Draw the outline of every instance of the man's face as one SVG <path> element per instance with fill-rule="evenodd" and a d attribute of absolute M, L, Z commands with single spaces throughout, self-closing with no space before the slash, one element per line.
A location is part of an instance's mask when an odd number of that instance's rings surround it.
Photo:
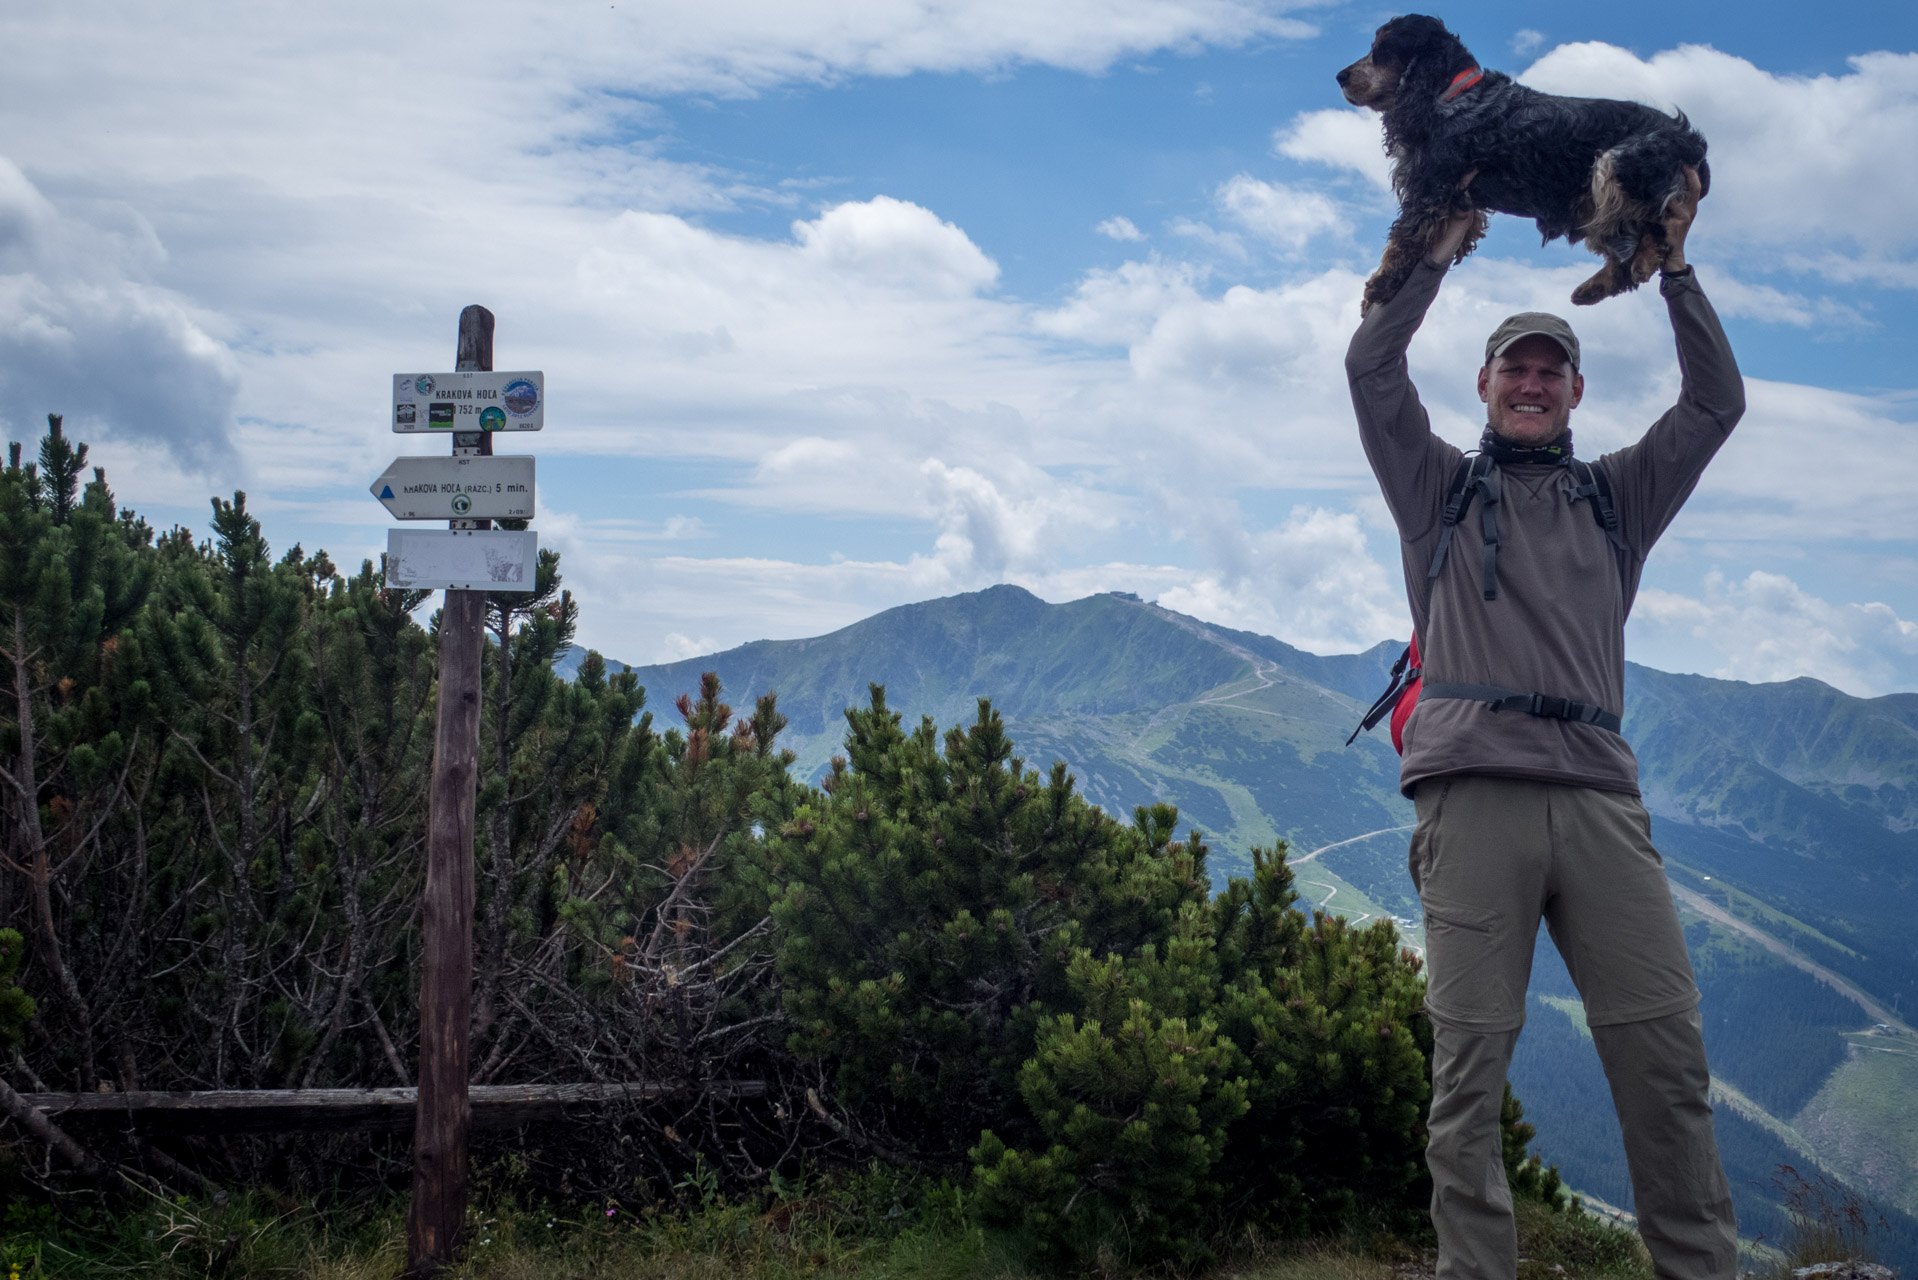
<path fill-rule="evenodd" d="M 1566 429 L 1572 409 L 1581 402 L 1584 378 L 1574 371 L 1565 350 L 1549 337 L 1535 334 L 1521 339 L 1479 371 L 1478 389 L 1481 400 L 1488 405 L 1488 423 L 1499 436 L 1516 445 L 1541 445 L 1554 439 Z"/>

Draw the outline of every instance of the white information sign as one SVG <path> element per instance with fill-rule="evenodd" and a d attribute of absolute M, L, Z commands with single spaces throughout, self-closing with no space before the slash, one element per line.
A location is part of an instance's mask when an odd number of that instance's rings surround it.
<path fill-rule="evenodd" d="M 534 591 L 537 565 L 537 534 L 533 531 L 469 530 L 428 530 L 399 528 L 389 530 L 386 582 L 389 588 L 420 589 L 463 589 L 514 592 Z"/>
<path fill-rule="evenodd" d="M 395 518 L 406 520 L 487 518 L 532 518 L 535 504 L 535 458 L 525 455 L 501 456 L 456 455 L 451 457 L 404 457 L 395 459 L 369 489 Z"/>
<path fill-rule="evenodd" d="M 424 433 L 450 431 L 541 431 L 545 405 L 543 373 L 538 371 L 507 372 L 465 371 L 449 373 L 394 374 L 392 430 L 397 433 Z"/>

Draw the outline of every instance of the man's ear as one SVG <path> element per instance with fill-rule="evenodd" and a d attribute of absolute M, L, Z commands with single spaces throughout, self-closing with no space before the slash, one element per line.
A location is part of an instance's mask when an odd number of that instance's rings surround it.
<path fill-rule="evenodd" d="M 1477 382 L 1478 398 L 1484 403 L 1489 403 L 1489 383 L 1490 373 L 1489 364 L 1481 367 L 1478 373 Z M 1575 404 L 1578 390 L 1582 390 L 1582 382 L 1575 391 Z"/>
<path fill-rule="evenodd" d="M 1584 389 L 1584 380 L 1582 374 L 1575 372 L 1571 387 L 1570 408 L 1576 408 L 1581 401 Z"/>

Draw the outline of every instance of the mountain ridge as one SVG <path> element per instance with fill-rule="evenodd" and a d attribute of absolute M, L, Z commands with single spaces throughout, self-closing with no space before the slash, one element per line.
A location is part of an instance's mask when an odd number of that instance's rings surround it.
<path fill-rule="evenodd" d="M 895 607 L 820 637 L 752 642 L 723 652 L 634 669 L 658 706 L 714 669 L 737 698 L 777 689 L 803 776 L 817 777 L 839 747 L 845 707 L 866 702 L 868 684 L 884 685 L 892 708 L 948 726 L 973 720 L 979 698 L 988 696 L 1035 761 L 1047 752 L 1069 761 L 1092 799 L 1122 814 L 1146 800 L 1173 800 L 1215 845 L 1221 872 L 1246 863 L 1252 845 L 1283 838 L 1302 850 L 1409 823 L 1411 809 L 1397 792 L 1397 759 L 1380 733 L 1343 743 L 1403 646 L 1390 640 L 1355 654 L 1317 656 L 1269 636 L 1220 626 L 1117 592 L 1051 605 L 1016 585 Z M 1891 1005 L 1918 1009 L 1918 956 L 1908 942 L 1886 951 L 1906 930 L 1901 899 L 1918 884 L 1918 693 L 1861 699 L 1809 678 L 1762 684 L 1667 672 L 1628 662 L 1623 727 L 1640 760 L 1641 786 L 1663 848 L 1701 875 L 1738 876 L 1754 892 L 1838 944 L 1814 955 Z M 1327 864 L 1351 883 L 1357 908 L 1408 916 L 1416 912 L 1395 855 L 1360 847 Z M 1809 900 L 1802 890 L 1807 863 L 1844 867 Z"/>
<path fill-rule="evenodd" d="M 1381 732 L 1345 741 L 1404 646 L 1389 640 L 1357 654 L 1319 655 L 1114 592 L 1054 605 L 1011 585 L 889 609 L 823 636 L 751 644 L 636 671 L 657 709 L 715 670 L 734 703 L 776 689 L 800 776 L 816 779 L 843 745 L 845 708 L 867 702 L 869 684 L 884 685 L 891 708 L 948 728 L 973 721 L 988 697 L 1029 763 L 1065 760 L 1087 797 L 1122 818 L 1147 801 L 1170 801 L 1211 846 L 1215 878 L 1243 872 L 1253 847 L 1286 843 L 1305 903 L 1359 922 L 1390 916 L 1411 946 L 1422 946 L 1421 912 L 1404 864 L 1412 807 L 1398 792 L 1398 759 Z M 1693 946 L 1722 1098 L 1774 1098 L 1764 1116 L 1725 1109 L 1720 1140 L 1752 1222 L 1775 1234 L 1782 1211 L 1758 1191 L 1797 1150 L 1778 1136 L 1819 1134 L 1818 1158 L 1907 1211 L 1918 1210 L 1918 1125 L 1909 1141 L 1883 1123 L 1887 1069 L 1918 1071 L 1918 1037 L 1873 1038 L 1868 1014 L 1811 975 L 1828 970 L 1906 1023 L 1918 1006 L 1918 957 L 1905 907 L 1918 872 L 1918 694 L 1861 699 L 1809 678 L 1764 685 L 1627 666 L 1624 730 L 1640 759 L 1643 792 Z M 1570 1024 L 1558 1004 L 1577 997 L 1554 951 L 1542 941 L 1533 978 L 1538 1009 L 1512 1069 L 1548 1159 L 1563 1163 L 1570 1181 L 1618 1202 L 1629 1196 L 1602 1074 Z"/>

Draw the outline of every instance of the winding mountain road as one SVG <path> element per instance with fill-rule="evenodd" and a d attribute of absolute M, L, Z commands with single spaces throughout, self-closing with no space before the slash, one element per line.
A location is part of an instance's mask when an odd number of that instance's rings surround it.
<path fill-rule="evenodd" d="M 1322 846 L 1297 858 L 1289 858 L 1288 862 L 1295 867 L 1315 859 L 1322 853 L 1381 835 L 1411 831 L 1416 827 L 1415 823 L 1377 830 Z"/>

